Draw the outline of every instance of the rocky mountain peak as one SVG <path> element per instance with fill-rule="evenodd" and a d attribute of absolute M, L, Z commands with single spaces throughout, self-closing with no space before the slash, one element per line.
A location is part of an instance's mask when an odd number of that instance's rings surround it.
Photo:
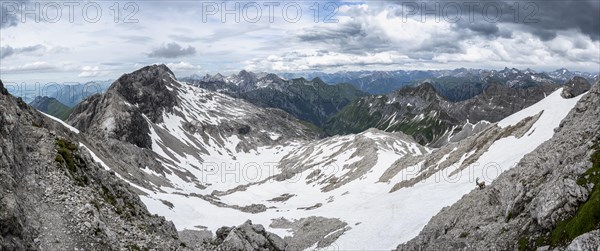
<path fill-rule="evenodd" d="M 38 96 L 30 103 L 33 107 L 33 104 L 42 103 L 44 103 L 51 100 L 56 100 L 56 99 L 46 96 Z"/>
<path fill-rule="evenodd" d="M 316 77 L 312 79 L 312 82 L 320 84 L 325 84 L 325 83 L 321 78 L 317 77 Z"/>
<path fill-rule="evenodd" d="M 579 76 L 575 76 L 570 80 L 566 83 L 561 94 L 562 97 L 567 98 L 572 98 L 580 95 L 589 90 L 590 90 L 591 86 L 589 82 L 584 78 Z"/>
<path fill-rule="evenodd" d="M 133 105 L 137 104 L 143 113 L 154 122 L 160 122 L 162 111 L 166 109 L 169 110 L 177 104 L 176 94 L 172 92 L 174 86 L 180 85 L 172 72 L 165 64 L 157 65 L 147 66 L 128 74 L 122 76 L 109 87 L 108 93 L 116 93 L 122 96 L 129 103 Z"/>
<path fill-rule="evenodd" d="M 428 82 L 423 82 L 417 86 L 411 87 L 405 87 L 399 90 L 397 94 L 404 95 L 417 96 L 428 99 L 431 98 L 439 97 L 440 99 L 444 99 L 443 98 L 439 96 L 436 90 L 432 84 Z"/>
<path fill-rule="evenodd" d="M 60 101 L 53 97 L 43 96 L 37 96 L 33 101 L 29 103 L 31 106 L 44 113 L 60 119 L 65 121 L 73 110 L 71 108 L 61 103 Z"/>
<path fill-rule="evenodd" d="M 237 75 L 237 77 L 241 83 L 247 84 L 254 83 L 258 80 L 256 74 L 249 72 L 245 70 L 241 70 Z"/>
<path fill-rule="evenodd" d="M 91 96 L 84 100 L 75 107 L 67 122 L 83 132 L 98 136 L 115 139 L 133 144 L 141 148 L 151 149 L 152 143 L 149 134 L 150 130 L 147 119 L 155 123 L 163 122 L 163 111 L 172 112 L 179 102 L 176 90 L 183 85 L 175 79 L 171 70 L 166 65 L 152 65 L 140 69 L 131 73 L 123 75 L 110 86 L 105 94 Z"/>
<path fill-rule="evenodd" d="M 277 75 L 272 73 L 270 73 L 268 74 L 260 80 L 269 80 L 275 82 L 283 81 L 284 80 Z"/>
<path fill-rule="evenodd" d="M 8 95 L 8 91 L 7 90 L 4 86 L 1 80 L 0 81 L 0 94 L 7 95 Z"/>
<path fill-rule="evenodd" d="M 428 92 L 435 92 L 435 89 L 433 85 L 429 82 L 423 82 L 425 83 L 421 83 L 418 87 L 417 85 L 417 90 Z"/>

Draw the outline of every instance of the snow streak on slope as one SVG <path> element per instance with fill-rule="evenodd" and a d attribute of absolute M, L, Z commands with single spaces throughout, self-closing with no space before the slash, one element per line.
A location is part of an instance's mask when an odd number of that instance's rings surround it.
<path fill-rule="evenodd" d="M 350 228 L 368 226 L 362 230 L 369 232 L 375 231 L 376 226 L 393 217 L 395 204 L 385 203 L 372 203 L 374 198 L 386 200 L 380 195 L 389 196 L 390 184 L 378 182 L 380 176 L 398 159 L 407 155 L 415 156 L 430 153 L 430 149 L 420 146 L 409 137 L 401 134 L 382 132 L 374 129 L 357 135 L 340 136 L 298 146 L 280 161 L 277 170 L 281 169 L 281 173 L 269 179 L 246 188 L 214 193 L 218 198 L 219 202 L 240 207 L 250 207 L 254 205 L 264 205 L 265 211 L 255 214 L 248 213 L 228 208 L 220 208 L 198 197 L 164 193 L 142 198 L 151 210 L 172 220 L 180 228 L 192 228 L 202 225 L 213 231 L 223 225 L 234 225 L 241 221 L 249 219 L 267 226 L 276 218 L 298 219 L 310 216 L 320 216 L 328 218 L 339 218 L 348 223 Z M 272 228 L 269 230 L 284 236 L 292 235 L 287 229 Z M 268 152 L 260 152 L 263 158 L 272 158 Z M 173 203 L 173 208 L 163 205 L 163 200 Z M 379 221 L 372 221 L 377 214 Z"/>
<path fill-rule="evenodd" d="M 452 204 L 475 187 L 474 180 L 480 178 L 490 182 L 502 172 L 512 167 L 524 156 L 553 135 L 553 131 L 580 98 L 562 99 L 558 90 L 540 102 L 497 123 L 491 125 L 480 133 L 461 141 L 433 150 L 418 145 L 407 135 L 370 130 L 361 134 L 330 138 L 310 143 L 300 143 L 261 148 L 246 152 L 230 152 L 224 154 L 223 146 L 233 150 L 242 139 L 228 138 L 224 141 L 209 138 L 205 143 L 207 154 L 199 161 L 199 166 L 206 161 L 224 162 L 233 161 L 248 163 L 253 161 L 279 163 L 269 178 L 264 180 L 243 178 L 239 179 L 233 175 L 211 180 L 219 191 L 195 189 L 156 193 L 141 197 L 150 210 L 173 221 L 179 229 L 207 228 L 213 230 L 223 225 L 235 225 L 247 219 L 266 226 L 272 225 L 266 230 L 291 238 L 293 234 L 289 228 L 278 228 L 271 224 L 276 220 L 282 218 L 292 221 L 314 216 L 339 219 L 348 225 L 333 234 L 342 234 L 331 246 L 341 249 L 391 249 L 415 236 L 429 220 L 442 208 Z M 177 156 L 174 161 L 191 171 L 185 164 L 189 159 Z M 154 131 L 153 138 L 156 144 L 161 144 L 161 140 Z M 155 150 L 166 159 L 168 155 Z M 173 203 L 172 208 L 162 201 Z M 165 128 L 171 130 L 165 119 Z M 241 210 L 253 208 L 257 210 Z"/>
<path fill-rule="evenodd" d="M 279 170 L 273 166 L 291 149 L 298 145 L 306 128 L 300 127 L 283 118 L 274 118 L 278 111 L 262 109 L 228 96 L 181 83 L 179 87 L 172 87 L 179 98 L 179 104 L 172 111 L 163 114 L 161 123 L 155 124 L 146 118 L 151 127 L 152 150 L 159 155 L 163 165 L 175 173 L 179 171 L 193 174 L 193 180 L 187 180 L 172 174 L 168 178 L 178 193 L 210 194 L 213 190 L 226 190 L 242 184 L 259 181 L 276 174 Z"/>
<path fill-rule="evenodd" d="M 53 120 L 59 123 L 64 126 L 71 131 L 77 134 L 81 133 L 80 132 L 79 130 L 70 125 L 66 123 L 60 119 L 48 114 L 41 112 L 40 113 Z"/>

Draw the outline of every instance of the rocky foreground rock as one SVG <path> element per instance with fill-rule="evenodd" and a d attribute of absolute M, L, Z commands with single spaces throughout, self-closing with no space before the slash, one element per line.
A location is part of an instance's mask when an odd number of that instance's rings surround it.
<path fill-rule="evenodd" d="M 172 250 L 178 248 L 180 244 L 174 225 L 162 217 L 151 215 L 135 193 L 130 191 L 129 186 L 95 162 L 88 152 L 78 144 L 78 135 L 60 124 L 36 111 L 21 100 L 10 96 L 0 83 L 0 186 L 0 250 L 94 250 L 151 249 Z"/>
<path fill-rule="evenodd" d="M 11 96 L 0 82 L 0 250 L 273 250 L 285 250 L 286 244 L 280 237 L 265 231 L 263 227 L 248 222 L 236 228 L 221 228 L 214 239 L 210 233 L 201 238 L 195 233 L 193 238 L 181 238 L 172 223 L 159 216 L 150 214 L 130 185 L 118 178 L 116 172 L 108 171 L 90 155 L 88 148 L 79 142 L 87 142 L 83 135 L 40 113 L 20 99 Z"/>
<path fill-rule="evenodd" d="M 590 157 L 595 152 L 596 162 L 599 154 L 597 143 L 600 139 L 600 85 L 597 81 L 589 92 L 583 96 L 576 106 L 555 130 L 554 137 L 523 158 L 516 167 L 502 174 L 490 185 L 483 189 L 474 190 L 452 206 L 445 208 L 428 223 L 417 237 L 405 244 L 399 245 L 397 250 L 534 250 L 538 249 L 597 250 L 600 245 L 600 236 L 596 230 L 577 236 L 586 227 L 593 229 L 599 226 L 593 222 L 597 207 L 597 197 L 591 198 L 594 192 L 594 183 L 598 184 L 596 166 L 592 167 Z M 587 211 L 591 212 L 592 216 L 586 215 Z"/>

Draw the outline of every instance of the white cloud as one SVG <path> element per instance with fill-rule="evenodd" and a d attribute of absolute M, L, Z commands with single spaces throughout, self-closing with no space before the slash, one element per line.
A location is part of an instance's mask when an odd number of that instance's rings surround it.
<path fill-rule="evenodd" d="M 138 2 L 139 10 L 135 17 L 140 22 L 133 24 L 120 22 L 115 24 L 113 17 L 103 18 L 97 23 L 87 23 L 78 17 L 73 24 L 66 19 L 56 23 L 29 22 L 2 29 L 0 41 L 3 46 L 2 72 L 3 78 L 25 81 L 36 72 L 41 73 L 36 78 L 62 82 L 64 78 L 97 78 L 107 76 L 114 78 L 155 62 L 157 58 L 149 58 L 148 53 L 157 48 L 159 42 L 177 42 L 179 46 L 164 46 L 161 55 L 172 69 L 179 74 L 201 71 L 212 73 L 232 71 L 236 72 L 244 68 L 256 71 L 293 71 L 316 70 L 329 71 L 350 70 L 423 69 L 432 69 L 465 67 L 488 68 L 519 67 L 541 69 L 566 67 L 575 70 L 597 71 L 600 67 L 598 42 L 576 29 L 558 31 L 555 39 L 543 41 L 530 30 L 522 29 L 519 24 L 497 23 L 497 29 L 506 36 L 486 36 L 463 27 L 430 18 L 426 23 L 410 18 L 403 21 L 385 1 L 356 1 L 352 4 L 343 4 L 335 17 L 340 23 L 314 23 L 311 16 L 305 16 L 297 23 L 287 23 L 278 15 L 271 24 L 265 16 L 259 23 L 239 22 L 223 22 L 211 19 L 204 24 L 196 2 L 165 3 L 153 1 Z M 7 46 L 18 47 L 41 44 L 46 48 L 33 53 L 10 53 Z M 185 56 L 184 58 L 173 59 L 166 57 Z M 304 15 L 313 15 L 307 8 Z M 111 7 L 107 1 L 103 7 Z"/>
<path fill-rule="evenodd" d="M 176 71 L 191 71 L 200 70 L 202 67 L 199 65 L 194 65 L 188 62 L 186 62 L 180 61 L 182 62 L 174 63 L 168 63 L 166 64 L 171 70 Z"/>
<path fill-rule="evenodd" d="M 58 69 L 56 65 L 43 61 L 34 61 L 36 62 L 26 63 L 21 65 L 11 66 L 6 66 L 2 65 L 1 70 L 4 73 L 18 72 L 37 71 L 49 70 Z"/>
<path fill-rule="evenodd" d="M 102 70 L 97 66 L 83 66 L 82 68 L 81 66 L 81 71 L 78 75 L 78 77 L 86 78 L 90 78 L 104 76 L 109 75 L 107 74 L 111 72 L 110 71 Z"/>

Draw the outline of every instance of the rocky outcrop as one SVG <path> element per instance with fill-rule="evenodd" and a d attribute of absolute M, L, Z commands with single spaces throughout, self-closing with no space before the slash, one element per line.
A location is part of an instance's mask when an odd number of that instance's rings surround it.
<path fill-rule="evenodd" d="M 152 144 L 150 137 L 150 128 L 144 116 L 153 122 L 162 122 L 162 115 L 164 111 L 173 111 L 173 107 L 177 105 L 177 97 L 171 88 L 178 85 L 172 72 L 164 65 L 154 65 L 145 67 L 129 74 L 125 74 L 112 84 L 104 95 L 97 94 L 89 97 L 75 107 L 72 115 L 68 118 L 67 122 L 82 131 L 94 136 L 102 136 L 130 143 L 141 148 L 151 149 Z"/>
<path fill-rule="evenodd" d="M 583 96 L 574 108 L 555 130 L 554 137 L 541 145 L 534 151 L 528 154 L 513 168 L 503 173 L 491 184 L 484 189 L 475 189 L 452 206 L 445 208 L 428 223 L 417 237 L 407 243 L 398 246 L 398 250 L 496 250 L 533 249 L 550 245 L 557 249 L 564 243 L 556 240 L 555 233 L 558 223 L 572 217 L 581 205 L 589 199 L 593 187 L 581 182 L 583 175 L 592 165 L 589 160 L 593 150 L 592 145 L 600 139 L 600 84 L 597 82 L 588 93 Z M 591 232 L 574 240 L 570 247 L 577 248 L 598 243 L 597 232 Z"/>
<path fill-rule="evenodd" d="M 177 97 L 176 93 L 169 89 L 171 85 L 174 85 L 175 76 L 171 70 L 163 64 L 159 65 L 147 66 L 129 74 L 125 74 L 112 84 L 108 91 L 120 95 L 130 104 L 137 105 L 139 111 L 148 117 L 153 123 L 162 122 L 162 115 L 163 111 L 167 111 L 172 112 L 173 107 L 177 105 Z"/>
<path fill-rule="evenodd" d="M 216 237 L 212 242 L 216 246 L 216 250 L 229 250 L 234 251 L 257 250 L 281 251 L 286 250 L 287 246 L 283 239 L 276 235 L 265 231 L 265 228 L 261 225 L 255 225 L 250 221 L 246 221 L 245 223 L 237 227 L 222 227 L 216 231 Z"/>
<path fill-rule="evenodd" d="M 286 236 L 284 239 L 288 245 L 289 249 L 287 250 L 305 250 L 314 246 L 318 249 L 327 248 L 335 248 L 334 242 L 347 231 L 351 229 L 346 222 L 333 218 L 328 218 L 317 216 L 310 216 L 312 217 L 303 218 L 291 221 L 283 218 L 274 219 L 269 227 L 278 228 L 290 229 L 288 230 L 294 234 L 291 236 Z"/>
<path fill-rule="evenodd" d="M 448 112 L 453 117 L 460 121 L 467 121 L 478 122 L 483 120 L 491 122 L 497 122 L 510 115 L 534 104 L 541 100 L 560 87 L 555 84 L 543 84 L 526 87 L 511 87 L 497 82 L 493 82 L 486 87 L 482 93 L 470 99 L 463 101 L 454 103 L 448 108 Z"/>
<path fill-rule="evenodd" d="M 572 241 L 565 249 L 567 251 L 594 250 L 597 250 L 600 246 L 600 230 L 594 230 L 592 231 L 579 236 Z"/>
<path fill-rule="evenodd" d="M 80 135 L 57 122 L 43 115 L 20 100 L 10 96 L 0 83 L 0 176 L 0 250 L 140 250 L 144 249 L 163 250 L 176 250 L 180 245 L 174 225 L 163 218 L 149 213 L 144 205 L 128 184 L 119 179 L 114 173 L 106 171 L 79 142 L 85 141 Z"/>
<path fill-rule="evenodd" d="M 580 95 L 588 91 L 591 87 L 590 83 L 584 78 L 580 77 L 574 77 L 565 84 L 563 90 L 561 94 L 562 97 L 567 98 L 572 98 Z"/>
<path fill-rule="evenodd" d="M 278 236 L 265 230 L 263 226 L 259 224 L 254 224 L 249 220 L 244 223 L 236 227 L 221 227 L 216 232 L 216 236 L 213 237 L 212 233 L 208 231 L 186 230 L 180 232 L 180 237 L 184 243 L 184 250 L 207 250 L 230 251 L 277 251 L 290 250 L 288 246 L 284 240 Z"/>
<path fill-rule="evenodd" d="M 4 95 L 8 95 L 9 94 L 7 90 L 4 86 L 1 80 L 0 81 L 0 94 Z"/>

